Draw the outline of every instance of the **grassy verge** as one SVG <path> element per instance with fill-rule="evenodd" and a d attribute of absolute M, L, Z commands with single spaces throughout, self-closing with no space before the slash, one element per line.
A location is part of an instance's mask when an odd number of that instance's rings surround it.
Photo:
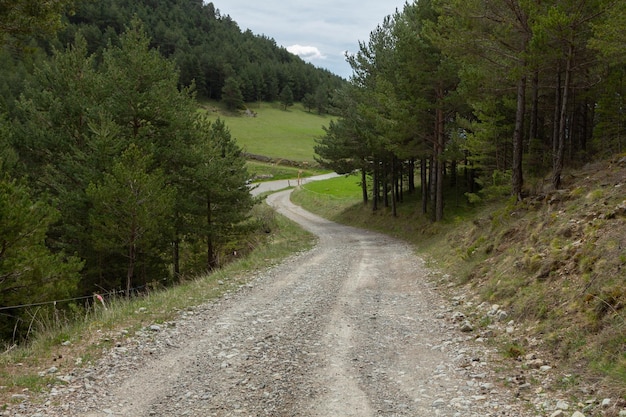
<path fill-rule="evenodd" d="M 24 347 L 6 347 L 0 358 L 0 404 L 11 401 L 11 394 L 25 391 L 36 392 L 62 382 L 44 372 L 52 366 L 67 370 L 79 365 L 85 366 L 97 359 L 105 347 L 114 346 L 117 339 L 149 325 L 166 322 L 175 318 L 179 311 L 213 300 L 228 292 L 236 291 L 251 279 L 251 271 L 260 270 L 275 264 L 291 254 L 312 247 L 314 237 L 283 217 L 274 213 L 270 208 L 263 204 L 257 208 L 256 216 L 263 216 L 264 222 L 272 229 L 270 233 L 259 238 L 263 241 L 250 255 L 231 264 L 216 272 L 190 280 L 170 289 L 153 291 L 144 297 L 129 300 L 122 298 L 108 300 L 106 309 L 99 305 L 84 313 L 82 319 L 49 325 L 38 329 L 32 343 Z"/>

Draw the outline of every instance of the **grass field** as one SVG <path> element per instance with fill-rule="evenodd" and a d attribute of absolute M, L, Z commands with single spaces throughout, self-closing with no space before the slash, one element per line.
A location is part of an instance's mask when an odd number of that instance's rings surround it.
<path fill-rule="evenodd" d="M 358 205 L 361 200 L 361 189 L 359 183 L 360 177 L 352 175 L 348 176 L 341 176 L 327 180 L 310 182 L 302 186 L 299 190 L 295 190 L 292 196 L 292 201 L 328 219 L 337 219 L 339 215 L 353 205 Z"/>
<path fill-rule="evenodd" d="M 248 104 L 249 110 L 257 114 L 255 118 L 241 114 L 236 114 L 224 111 L 217 102 L 203 102 L 200 107 L 213 119 L 221 118 L 226 124 L 239 145 L 248 153 L 266 156 L 276 159 L 285 159 L 302 162 L 315 163 L 313 150 L 316 139 L 324 134 L 322 126 L 327 126 L 332 119 L 332 116 L 324 115 L 318 115 L 313 112 L 309 113 L 299 103 L 285 110 L 277 103 L 256 103 Z"/>

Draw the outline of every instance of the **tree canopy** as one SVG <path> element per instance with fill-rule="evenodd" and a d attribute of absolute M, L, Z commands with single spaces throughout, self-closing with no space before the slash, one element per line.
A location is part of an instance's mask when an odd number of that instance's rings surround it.
<path fill-rule="evenodd" d="M 236 81 L 245 102 L 278 100 L 280 92 L 287 86 L 292 90 L 296 101 L 301 101 L 306 93 L 314 93 L 318 86 L 325 85 L 332 89 L 338 88 L 343 82 L 341 78 L 325 70 L 317 68 L 278 46 L 274 40 L 264 35 L 256 35 L 248 30 L 244 31 L 227 15 L 223 15 L 214 4 L 201 1 L 164 0 L 129 2 L 122 0 L 105 0 L 97 2 L 80 2 L 68 20 L 67 26 L 52 43 L 58 47 L 71 43 L 76 33 L 80 33 L 86 38 L 89 53 L 100 53 L 111 41 L 115 44 L 126 26 L 134 16 L 143 21 L 152 47 L 157 48 L 162 55 L 176 63 L 180 71 L 179 85 L 188 86 L 194 83 L 198 96 L 219 100 L 225 94 L 231 98 L 232 82 Z"/>
<path fill-rule="evenodd" d="M 419 0 L 405 5 L 404 9 L 388 17 L 371 33 L 368 41 L 360 43 L 359 51 L 348 59 L 354 72 L 349 84 L 337 95 L 340 118 L 329 126 L 316 147 L 321 163 L 343 170 L 363 169 L 364 202 L 371 195 L 375 211 L 380 200 L 395 213 L 395 203 L 402 201 L 403 184 L 410 193 L 418 160 L 421 174 L 422 210 L 436 220 L 443 219 L 444 191 L 450 185 L 462 185 L 469 201 L 475 202 L 495 194 L 510 194 L 520 201 L 531 193 L 561 188 L 564 167 L 574 167 L 598 156 L 623 152 L 624 36 L 618 29 L 626 13 L 623 3 L 609 0 L 581 0 L 530 2 L 515 0 Z M 370 188 L 366 189 L 366 174 L 371 176 Z"/>

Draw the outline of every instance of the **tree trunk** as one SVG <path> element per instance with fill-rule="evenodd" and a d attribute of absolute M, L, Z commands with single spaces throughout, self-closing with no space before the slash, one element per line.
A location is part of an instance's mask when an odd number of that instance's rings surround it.
<path fill-rule="evenodd" d="M 443 220 L 444 208 L 443 193 L 444 195 L 444 184 L 445 164 L 441 161 L 437 161 L 436 165 L 437 167 L 437 175 L 436 206 L 436 210 L 435 221 L 439 222 L 439 221 Z"/>
<path fill-rule="evenodd" d="M 397 218 L 397 191 L 396 186 L 397 182 L 396 163 L 396 159 L 393 155 L 391 166 L 391 192 L 392 216 Z"/>
<path fill-rule="evenodd" d="M 372 185 L 373 197 L 372 211 L 377 211 L 378 209 L 379 197 L 379 170 L 380 170 L 378 161 L 375 160 L 374 164 Z"/>
<path fill-rule="evenodd" d="M 560 67 L 561 66 L 557 67 L 556 82 L 555 95 L 553 123 L 552 142 L 553 168 L 556 161 L 556 157 L 558 149 L 558 145 L 559 127 L 560 121 L 559 117 L 560 113 L 561 93 L 561 71 Z"/>
<path fill-rule="evenodd" d="M 421 183 L 422 203 L 421 208 L 422 214 L 426 214 L 428 206 L 428 179 L 427 172 L 428 168 L 427 163 L 427 158 L 421 158 L 420 163 L 420 175 Z"/>
<path fill-rule="evenodd" d="M 180 277 L 180 240 L 178 237 L 174 240 L 172 249 L 173 251 L 173 255 L 174 273 L 174 277 L 177 281 Z"/>
<path fill-rule="evenodd" d="M 368 200 L 367 179 L 367 174 L 365 169 L 361 169 L 361 182 L 362 194 L 363 204 L 367 206 Z"/>
<path fill-rule="evenodd" d="M 564 159 L 566 135 L 566 127 L 567 111 L 572 69 L 572 64 L 574 53 L 574 45 L 571 41 L 568 50 L 565 73 L 565 77 L 563 89 L 563 96 L 561 102 L 560 117 L 559 122 L 557 151 L 556 154 L 552 179 L 552 184 L 555 190 L 561 188 L 561 177 L 564 163 Z"/>
<path fill-rule="evenodd" d="M 395 171 L 396 171 L 396 179 L 395 183 L 396 189 L 396 198 L 397 202 L 403 202 L 404 175 L 403 168 L 403 163 L 399 162 L 394 155 L 394 161 L 397 167 Z"/>
<path fill-rule="evenodd" d="M 518 80 L 517 93 L 517 106 L 513 139 L 513 156 L 512 179 L 512 193 L 518 201 L 522 201 L 523 173 L 522 165 L 523 153 L 523 130 L 525 111 L 526 77 L 524 76 Z"/>
<path fill-rule="evenodd" d="M 436 193 L 438 176 L 437 173 L 438 168 L 437 153 L 437 146 L 435 143 L 433 151 L 433 155 L 430 160 L 429 169 L 429 201 L 431 209 L 431 220 L 436 222 L 436 205 L 437 197 Z"/>
<path fill-rule="evenodd" d="M 412 194 L 413 193 L 415 192 L 415 158 L 411 158 L 408 165 L 408 192 Z"/>
<path fill-rule="evenodd" d="M 531 148 L 530 141 L 538 139 L 539 133 L 539 122 L 538 118 L 539 112 L 539 74 L 536 70 L 533 75 L 532 82 L 532 93 L 530 117 L 529 136 L 529 142 L 528 146 L 529 152 Z"/>
<path fill-rule="evenodd" d="M 126 286 L 125 295 L 129 299 L 132 286 L 132 280 L 134 272 L 135 260 L 135 249 L 136 251 L 134 240 L 134 236 L 135 232 L 133 230 L 133 238 L 131 238 L 131 242 L 128 253 L 129 261 L 127 271 L 126 282 Z"/>
<path fill-rule="evenodd" d="M 389 168 L 387 163 L 382 164 L 382 176 L 381 174 L 382 182 L 382 183 L 384 207 L 387 208 L 389 207 L 389 180 L 390 182 L 389 173 Z"/>
<path fill-rule="evenodd" d="M 207 266 L 207 271 L 215 270 L 216 264 L 215 253 L 211 230 L 212 224 L 211 197 L 207 195 L 207 227 L 206 244 Z"/>
<path fill-rule="evenodd" d="M 443 219 L 443 201 L 444 179 L 444 170 L 443 153 L 445 146 L 445 137 L 444 132 L 445 122 L 443 109 L 441 108 L 442 104 L 436 109 L 436 139 L 437 137 L 435 148 L 436 149 L 435 156 L 435 180 L 436 184 L 435 191 L 435 201 L 434 220 L 438 222 Z M 438 94 L 440 101 L 443 99 L 443 92 L 439 89 Z"/>

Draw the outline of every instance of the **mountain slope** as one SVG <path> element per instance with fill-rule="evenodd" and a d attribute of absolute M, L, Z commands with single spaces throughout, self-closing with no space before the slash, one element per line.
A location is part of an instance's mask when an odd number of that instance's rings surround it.
<path fill-rule="evenodd" d="M 227 15 L 222 15 L 213 3 L 205 3 L 201 0 L 144 0 L 133 2 L 122 0 L 104 0 L 96 2 L 79 2 L 74 15 L 68 17 L 68 24 L 65 30 L 59 34 L 57 46 L 62 47 L 72 42 L 76 33 L 81 33 L 87 40 L 91 52 L 99 52 L 110 42 L 114 43 L 135 15 L 142 20 L 153 43 L 164 56 L 174 59 L 180 68 L 180 84 L 189 85 L 194 81 L 198 94 L 207 98 L 220 99 L 226 79 L 234 76 L 239 83 L 245 101 L 265 100 L 270 101 L 276 100 L 281 90 L 288 84 L 297 102 L 307 94 L 314 94 L 318 88 L 332 89 L 342 84 L 342 79 L 326 70 L 317 68 L 279 46 L 270 37 L 254 35 L 250 30 L 242 32 L 238 25 Z"/>

